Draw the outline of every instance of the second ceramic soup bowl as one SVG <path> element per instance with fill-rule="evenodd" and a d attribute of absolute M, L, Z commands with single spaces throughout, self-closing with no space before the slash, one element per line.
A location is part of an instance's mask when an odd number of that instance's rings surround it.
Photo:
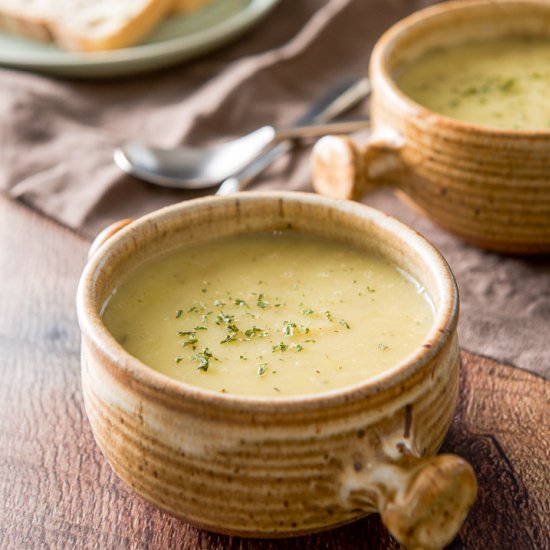
<path fill-rule="evenodd" d="M 449 2 L 420 11 L 396 24 L 383 35 L 375 46 L 370 63 L 370 74 L 373 90 L 371 105 L 372 133 L 365 141 L 329 136 L 317 142 L 313 155 L 313 182 L 317 192 L 335 197 L 357 199 L 376 186 L 387 185 L 395 187 L 403 197 L 440 225 L 471 243 L 492 250 L 515 253 L 537 253 L 550 251 L 550 130 L 509 130 L 465 122 L 435 113 L 414 102 L 402 92 L 395 80 L 409 64 L 432 50 L 501 37 L 519 37 L 550 38 L 550 4 L 545 0 L 475 0 L 467 2 Z"/>
<path fill-rule="evenodd" d="M 459 352 L 457 336 L 458 296 L 455 280 L 442 256 L 422 237 L 398 221 L 368 207 L 309 194 L 281 193 L 244 193 L 237 196 L 200 199 L 171 206 L 131 223 L 106 240 L 103 234 L 84 271 L 79 285 L 77 305 L 82 335 L 82 378 L 85 407 L 96 440 L 115 472 L 139 494 L 162 509 L 212 531 L 258 537 L 290 536 L 327 529 L 378 510 L 388 528 L 400 541 L 415 548 L 440 548 L 454 537 L 474 499 L 477 487 L 470 465 L 455 455 L 435 455 L 450 425 L 457 400 L 459 377 Z M 348 243 L 380 256 L 407 271 L 427 290 L 435 306 L 434 323 L 420 346 L 401 363 L 362 383 L 318 394 L 293 397 L 257 398 L 220 393 L 191 386 L 160 374 L 127 353 L 104 326 L 100 313 L 104 302 L 129 272 L 159 253 L 229 235 L 281 231 L 293 231 Z"/>

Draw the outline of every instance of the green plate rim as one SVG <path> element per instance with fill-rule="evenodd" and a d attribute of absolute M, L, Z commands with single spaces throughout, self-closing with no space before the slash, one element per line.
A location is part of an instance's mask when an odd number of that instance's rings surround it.
<path fill-rule="evenodd" d="M 111 68 L 128 63 L 135 64 L 141 61 L 169 58 L 173 61 L 178 54 L 180 60 L 188 59 L 211 50 L 239 34 L 243 33 L 260 20 L 281 0 L 251 0 L 248 4 L 241 10 L 222 21 L 209 27 L 183 36 L 149 44 L 145 44 L 123 49 L 98 52 L 81 53 L 57 51 L 34 52 L 0 52 L 0 65 L 24 68 L 34 68 L 46 70 L 56 68 L 98 68 L 102 66 Z"/>

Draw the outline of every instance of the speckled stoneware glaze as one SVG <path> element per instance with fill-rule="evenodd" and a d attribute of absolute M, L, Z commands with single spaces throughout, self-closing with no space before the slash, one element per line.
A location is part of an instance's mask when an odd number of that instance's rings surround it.
<path fill-rule="evenodd" d="M 396 220 L 376 210 L 352 202 L 328 199 L 315 194 L 283 193 L 251 193 L 194 200 L 167 207 L 121 228 L 112 236 L 102 235 L 83 273 L 78 290 L 77 306 L 82 335 L 82 378 L 84 402 L 96 441 L 116 473 L 135 491 L 160 508 L 208 530 L 257 537 L 283 537 L 318 531 L 351 521 L 378 510 L 393 535 L 412 548 L 439 549 L 454 537 L 476 496 L 476 482 L 471 467 L 457 455 L 435 455 L 450 425 L 457 398 L 459 378 L 459 351 L 456 330 L 458 314 L 458 290 L 446 261 L 423 237 Z M 154 255 L 185 245 L 232 234 L 289 230 L 340 240 L 378 254 L 406 270 L 426 288 L 435 305 L 435 321 L 422 346 L 399 365 L 364 383 L 320 394 L 283 398 L 252 398 L 212 392 L 178 382 L 151 369 L 127 353 L 106 330 L 99 313 L 105 300 L 126 273 Z"/>
<path fill-rule="evenodd" d="M 403 67 L 429 50 L 487 38 L 507 36 L 550 36 L 550 2 L 543 0 L 474 0 L 466 2 L 450 2 L 420 11 L 391 27 L 378 41 L 371 58 L 370 69 L 373 91 L 371 107 L 373 131 L 365 140 L 328 136 L 317 143 L 313 155 L 314 187 L 318 192 L 336 197 L 359 198 L 367 191 L 381 185 L 393 185 L 434 221 L 469 242 L 492 250 L 515 253 L 537 253 L 550 251 L 550 131 L 507 130 L 481 126 L 438 115 L 415 103 L 399 90 L 393 79 Z"/>

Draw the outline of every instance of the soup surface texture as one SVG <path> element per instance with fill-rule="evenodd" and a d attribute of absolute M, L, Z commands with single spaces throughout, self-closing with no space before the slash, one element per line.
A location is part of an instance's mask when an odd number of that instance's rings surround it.
<path fill-rule="evenodd" d="M 287 396 L 320 392 L 353 384 L 376 375 L 398 363 L 414 350 L 426 336 L 433 322 L 433 307 L 421 287 L 389 263 L 339 242 L 290 233 L 233 236 L 178 250 L 152 260 L 128 276 L 105 303 L 102 315 L 107 328 L 127 351 L 151 367 L 177 380 L 219 392 L 256 396 Z"/>
<path fill-rule="evenodd" d="M 505 38 L 487 41 L 470 43 L 446 49 L 434 50 L 419 59 L 406 68 L 397 81 L 401 90 L 418 103 L 438 113 L 464 121 L 501 128 L 531 130 L 550 129 L 550 39 Z"/>

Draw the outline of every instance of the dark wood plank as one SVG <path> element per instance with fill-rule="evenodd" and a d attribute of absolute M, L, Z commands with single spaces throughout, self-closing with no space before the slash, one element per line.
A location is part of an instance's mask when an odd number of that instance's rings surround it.
<path fill-rule="evenodd" d="M 31 212 L 0 197 L 0 306 L 0 480 L 0 548 L 90 548 L 297 549 L 400 549 L 385 531 L 376 515 L 327 533 L 283 541 L 257 541 L 218 536 L 197 529 L 159 511 L 127 491 L 110 470 L 92 438 L 82 406 L 79 375 L 79 335 L 74 304 L 77 282 L 90 243 Z M 550 453 L 550 383 L 536 376 L 463 351 L 463 373 L 460 407 L 443 448 L 469 458 L 481 483 L 478 501 L 451 549 L 497 548 L 538 549 L 548 547 L 550 507 L 549 457 Z"/>
<path fill-rule="evenodd" d="M 478 498 L 459 536 L 450 547 L 454 549 L 500 549 L 511 548 L 536 550 L 550 547 L 550 382 L 530 373 L 475 355 L 462 352 L 463 367 L 459 408 L 442 450 L 459 454 L 468 460 L 474 468 L 479 484 Z"/>

